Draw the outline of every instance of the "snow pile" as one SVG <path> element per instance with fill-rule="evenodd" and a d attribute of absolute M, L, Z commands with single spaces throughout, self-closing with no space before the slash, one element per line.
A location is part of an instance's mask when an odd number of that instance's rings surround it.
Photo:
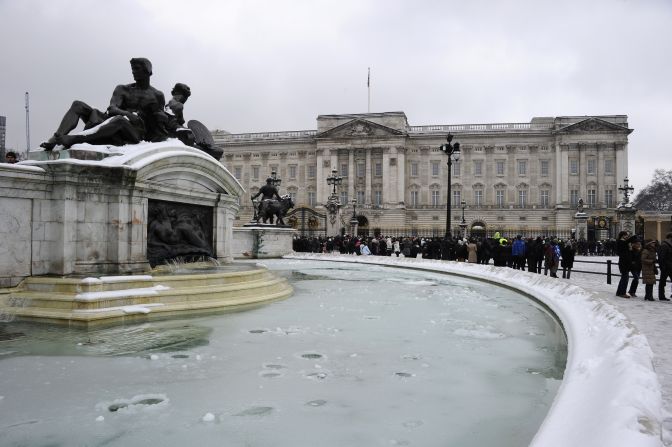
<path fill-rule="evenodd" d="M 151 287 L 108 291 L 88 292 L 80 293 L 75 296 L 75 300 L 86 301 L 95 301 L 107 299 L 122 298 L 141 296 L 156 295 L 161 291 L 169 290 L 169 287 L 162 285 L 158 285 Z"/>
<path fill-rule="evenodd" d="M 567 282 L 541 275 L 501 267 L 433 260 L 371 256 L 367 257 L 309 254 L 286 255 L 287 259 L 322 260 L 384 265 L 451 273 L 502 284 L 514 288 L 546 305 L 558 317 L 565 329 L 568 341 L 568 357 L 562 385 L 547 416 L 531 444 L 535 447 L 595 446 L 624 447 L 660 446 L 663 411 L 660 385 L 652 364 L 653 354 L 646 339 L 629 320 L 612 305 L 590 293 Z"/>

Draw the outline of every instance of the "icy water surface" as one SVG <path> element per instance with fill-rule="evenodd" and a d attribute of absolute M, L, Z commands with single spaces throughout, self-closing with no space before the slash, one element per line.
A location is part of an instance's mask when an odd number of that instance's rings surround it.
<path fill-rule="evenodd" d="M 562 378 L 566 356 L 566 342 L 560 326 L 539 306 L 507 289 L 443 275 L 383 267 L 289 260 L 263 261 L 291 281 L 296 291 L 294 297 L 249 311 L 86 331 L 22 324 L 0 325 L 0 445 L 5 446 L 378 446 L 524 446 L 530 442 L 546 414 Z"/>

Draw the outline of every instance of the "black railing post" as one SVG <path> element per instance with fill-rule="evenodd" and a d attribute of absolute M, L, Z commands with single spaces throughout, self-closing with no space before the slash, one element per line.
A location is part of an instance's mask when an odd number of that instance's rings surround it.
<path fill-rule="evenodd" d="M 612 262 L 611 260 L 607 260 L 607 284 L 611 285 L 611 274 Z"/>

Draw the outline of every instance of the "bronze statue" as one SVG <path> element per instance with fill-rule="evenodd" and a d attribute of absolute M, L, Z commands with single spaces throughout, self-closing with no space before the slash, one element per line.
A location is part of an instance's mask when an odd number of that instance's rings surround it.
<path fill-rule="evenodd" d="M 284 195 L 278 200 L 273 200 L 261 201 L 266 204 L 258 214 L 257 221 L 262 218 L 264 224 L 267 223 L 274 224 L 274 218 L 276 219 L 275 224 L 278 226 L 285 226 L 284 217 L 290 209 L 294 207 L 294 203 L 289 195 Z"/>
<path fill-rule="evenodd" d="M 266 181 L 266 185 L 262 186 L 256 194 L 251 196 L 251 199 L 254 205 L 254 200 L 261 195 L 262 198 L 258 205 L 254 206 L 255 210 L 255 215 L 254 219 L 257 223 L 259 220 L 265 213 L 266 208 L 273 199 L 281 200 L 281 197 L 279 196 L 277 188 L 273 185 L 273 178 L 269 177 Z"/>
<path fill-rule="evenodd" d="M 77 143 L 110 144 L 116 145 L 137 144 L 142 140 L 151 141 L 164 141 L 168 136 L 159 123 L 163 119 L 165 100 L 163 93 L 149 84 L 152 73 L 152 64 L 147 58 L 134 58 L 130 60 L 134 83 L 125 85 L 118 85 L 115 89 L 106 112 L 102 112 L 81 101 L 74 101 L 55 133 L 48 141 L 40 145 L 49 152 L 57 145 L 62 145 L 67 148 Z M 85 130 L 92 130 L 79 135 L 68 135 L 77 125 L 80 119 L 85 123 Z"/>
<path fill-rule="evenodd" d="M 115 88 L 108 108 L 104 113 L 81 101 L 74 101 L 64 116 L 58 128 L 52 137 L 40 145 L 47 151 L 52 151 L 57 144 L 68 148 L 75 144 L 82 143 L 116 145 L 136 144 L 142 141 L 159 142 L 171 138 L 177 138 L 186 145 L 197 148 L 219 160 L 223 152 L 221 148 L 216 148 L 210 132 L 203 124 L 195 120 L 190 120 L 185 128 L 184 105 L 191 94 L 191 88 L 183 83 L 176 83 L 171 93 L 172 97 L 166 106 L 163 93 L 151 86 L 149 82 L 152 72 L 152 64 L 147 58 L 133 58 L 130 62 L 135 83 L 126 85 L 120 85 Z M 85 123 L 84 132 L 77 135 L 68 134 L 77 126 L 80 119 Z"/>

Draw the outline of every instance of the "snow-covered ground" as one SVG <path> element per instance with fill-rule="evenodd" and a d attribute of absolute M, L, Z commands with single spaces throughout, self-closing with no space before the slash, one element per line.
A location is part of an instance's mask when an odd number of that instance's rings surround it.
<path fill-rule="evenodd" d="M 668 404 L 672 395 L 672 373 L 668 370 L 672 360 L 672 348 L 668 347 L 666 324 L 669 302 L 643 302 L 643 285 L 639 286 L 639 298 L 625 299 L 614 296 L 619 277 L 613 277 L 611 285 L 607 284 L 606 276 L 574 273 L 570 280 L 520 272 L 512 269 L 461 263 L 391 257 L 296 254 L 289 257 L 378 263 L 450 272 L 511 285 L 547 304 L 559 317 L 566 329 L 569 343 L 569 354 L 563 384 L 554 405 L 532 444 L 538 446 L 590 445 L 595 446 L 639 446 L 672 445 L 672 419 L 663 406 L 663 401 Z M 576 263 L 577 270 L 606 271 L 606 265 Z M 577 261 L 585 260 L 607 262 L 607 257 L 577 257 Z"/>
<path fill-rule="evenodd" d="M 615 296 L 619 276 L 612 277 L 612 285 L 607 284 L 606 276 L 577 273 L 572 273 L 571 282 L 593 292 L 598 297 L 615 306 L 632 321 L 635 326 L 645 335 L 654 354 L 653 363 L 661 385 L 663 400 L 665 408 L 663 423 L 663 440 L 665 446 L 672 446 L 672 415 L 669 411 L 672 400 L 672 328 L 670 324 L 670 315 L 672 311 L 672 302 L 658 302 L 657 283 L 654 287 L 654 297 L 657 301 L 650 302 L 644 301 L 644 285 L 640 284 L 637 290 L 637 298 L 625 299 Z M 606 266 L 578 263 L 574 265 L 578 270 L 594 271 L 606 271 Z M 617 257 L 587 257 L 581 256 L 576 259 L 582 261 L 602 261 L 606 263 L 606 259 L 611 259 L 614 264 L 614 270 L 617 271 Z M 666 294 L 668 298 L 672 292 L 672 285 L 667 285 Z"/>

